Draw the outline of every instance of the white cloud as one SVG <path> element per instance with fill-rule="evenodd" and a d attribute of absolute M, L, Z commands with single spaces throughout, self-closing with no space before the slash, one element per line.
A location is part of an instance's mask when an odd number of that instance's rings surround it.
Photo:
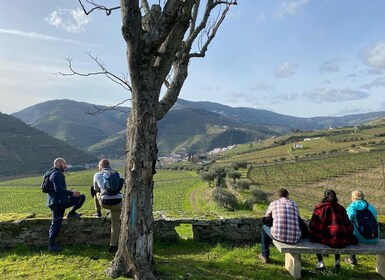
<path fill-rule="evenodd" d="M 274 16 L 280 18 L 284 17 L 286 15 L 295 15 L 300 7 L 308 3 L 311 0 L 296 0 L 294 1 L 289 1 L 281 3 L 280 7 L 275 11 Z"/>
<path fill-rule="evenodd" d="M 377 78 L 371 82 L 367 84 L 362 85 L 361 88 L 368 89 L 380 87 L 385 87 L 385 76 Z"/>
<path fill-rule="evenodd" d="M 362 91 L 354 90 L 349 88 L 339 89 L 327 87 L 328 88 L 319 88 L 307 91 L 302 95 L 302 97 L 311 101 L 315 103 L 340 102 L 355 100 L 363 99 L 369 97 L 368 93 Z"/>
<path fill-rule="evenodd" d="M 294 63 L 288 62 L 283 63 L 283 64 L 273 71 L 275 78 L 283 78 L 288 77 L 295 74 L 295 69 L 299 68 L 298 67 L 298 65 Z"/>
<path fill-rule="evenodd" d="M 366 64 L 373 68 L 373 70 L 385 70 L 385 42 L 381 42 L 379 43 L 378 43 L 372 47 L 364 51 L 363 55 L 363 59 Z"/>
<path fill-rule="evenodd" d="M 320 67 L 320 71 L 324 73 L 334 73 L 339 71 L 339 65 L 340 59 L 338 58 L 334 58 L 336 59 L 329 60 L 323 63 Z"/>
<path fill-rule="evenodd" d="M 76 44 L 87 45 L 91 46 L 95 46 L 97 45 L 92 45 L 69 39 L 65 39 L 57 37 L 41 34 L 33 32 L 26 32 L 18 30 L 10 29 L 4 29 L 0 28 L 0 33 L 5 34 L 17 36 L 34 39 L 49 41 L 60 42 Z"/>
<path fill-rule="evenodd" d="M 91 19 L 90 16 L 88 16 L 79 8 L 75 10 L 71 9 L 60 9 L 60 7 L 57 11 L 53 11 L 49 16 L 45 18 L 45 21 L 51 25 L 57 28 L 65 30 L 72 33 L 79 33 L 85 31 L 87 26 Z"/>

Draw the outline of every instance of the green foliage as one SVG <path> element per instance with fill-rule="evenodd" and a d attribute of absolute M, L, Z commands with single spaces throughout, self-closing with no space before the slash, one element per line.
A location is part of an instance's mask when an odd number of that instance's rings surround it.
<path fill-rule="evenodd" d="M 243 162 L 234 162 L 232 163 L 232 167 L 234 170 L 238 170 L 240 168 L 247 168 L 247 162 L 245 161 L 241 161 Z"/>
<path fill-rule="evenodd" d="M 236 208 L 237 204 L 237 200 L 234 194 L 233 194 L 229 191 L 225 189 L 216 187 L 213 192 L 212 195 L 213 200 L 221 206 L 228 209 L 232 209 Z"/>
<path fill-rule="evenodd" d="M 199 174 L 201 180 L 207 182 L 209 187 L 211 187 L 211 186 L 213 182 L 216 177 L 216 176 L 213 172 L 209 171 L 204 171 Z"/>
<path fill-rule="evenodd" d="M 243 180 L 238 180 L 235 186 L 235 187 L 237 190 L 242 191 L 246 189 L 249 189 L 250 187 L 250 181 L 247 179 L 241 179 Z"/>
<path fill-rule="evenodd" d="M 266 193 L 264 191 L 257 188 L 253 188 L 250 193 L 251 193 L 251 197 L 253 198 L 254 203 L 264 203 L 268 202 L 268 197 Z"/>
<path fill-rule="evenodd" d="M 243 174 L 239 171 L 238 171 L 231 169 L 232 170 L 228 170 L 226 173 L 227 177 L 233 179 L 234 183 L 236 182 L 236 179 L 240 179 L 242 175 Z"/>

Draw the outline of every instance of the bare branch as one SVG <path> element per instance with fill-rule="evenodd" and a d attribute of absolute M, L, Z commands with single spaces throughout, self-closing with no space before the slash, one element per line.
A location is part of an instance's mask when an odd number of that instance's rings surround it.
<path fill-rule="evenodd" d="M 151 13 L 150 12 L 150 8 L 148 3 L 147 0 L 141 0 L 142 6 L 143 9 L 145 14 Z"/>
<path fill-rule="evenodd" d="M 197 19 L 199 12 L 200 0 L 196 0 L 193 11 L 192 12 L 192 17 L 190 27 L 190 36 L 194 33 Z"/>
<path fill-rule="evenodd" d="M 73 68 L 71 59 L 67 59 L 71 73 L 64 73 L 60 72 L 58 73 L 64 76 L 81 76 L 85 77 L 90 76 L 104 75 L 110 80 L 124 88 L 125 90 L 132 91 L 131 87 L 127 79 L 127 75 L 124 76 L 126 77 L 121 78 L 112 73 L 105 68 L 98 59 L 98 58 L 93 56 L 90 54 L 88 54 L 91 59 L 98 64 L 102 71 L 96 72 L 82 73 L 78 72 Z"/>
<path fill-rule="evenodd" d="M 106 15 L 109 16 L 112 12 L 114 10 L 120 9 L 120 6 L 115 7 L 111 8 L 108 8 L 106 7 L 95 3 L 91 0 L 84 0 L 88 3 L 93 6 L 93 8 L 87 11 L 81 0 L 78 0 L 85 14 L 88 15 L 94 11 L 94 10 L 98 10 L 105 11 Z"/>
<path fill-rule="evenodd" d="M 204 15 L 201 22 L 197 28 L 190 35 L 187 40 L 187 44 L 191 46 L 193 42 L 206 26 L 209 21 L 211 11 L 218 5 L 225 4 L 226 6 L 225 10 L 222 13 L 219 19 L 215 21 L 215 23 L 211 26 L 209 28 L 207 32 L 208 34 L 208 38 L 201 48 L 200 52 L 196 53 L 191 53 L 189 58 L 196 57 L 204 57 L 209 45 L 216 35 L 217 31 L 224 20 L 231 6 L 237 5 L 237 0 L 231 1 L 214 1 L 212 0 L 207 3 Z M 202 39 L 200 37 L 200 42 Z"/>
<path fill-rule="evenodd" d="M 86 114 L 91 115 L 97 115 L 102 113 L 106 111 L 112 110 L 119 111 L 124 113 L 128 113 L 128 112 L 122 109 L 118 108 L 118 107 L 128 101 L 131 101 L 131 99 L 125 99 L 123 101 L 111 106 L 106 106 L 105 108 L 101 108 L 96 105 L 93 105 L 93 106 L 96 111 L 92 112 L 91 111 L 85 112 Z"/>

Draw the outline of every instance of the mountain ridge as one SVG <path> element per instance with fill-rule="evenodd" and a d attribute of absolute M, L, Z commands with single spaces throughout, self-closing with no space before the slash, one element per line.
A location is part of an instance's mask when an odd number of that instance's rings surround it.
<path fill-rule="evenodd" d="M 357 114 L 338 117 L 318 117 L 306 118 L 289 116 L 265 110 L 243 107 L 232 107 L 218 103 L 203 101 L 196 102 L 178 99 L 176 103 L 163 119 L 158 122 L 158 147 L 160 155 L 181 151 L 190 152 L 207 151 L 215 147 L 221 147 L 253 141 L 287 133 L 293 130 L 317 130 L 332 127 L 358 125 L 385 116 L 385 112 L 372 112 L 364 114 Z M 31 106 L 12 115 L 17 117 L 30 125 L 70 144 L 81 148 L 99 157 L 104 156 L 116 158 L 124 155 L 125 131 L 127 119 L 130 107 L 118 107 L 118 110 L 108 110 L 100 114 L 86 114 L 91 110 L 95 110 L 95 106 L 103 110 L 109 108 L 105 106 L 94 105 L 89 103 L 64 99 L 62 100 L 52 100 Z"/>

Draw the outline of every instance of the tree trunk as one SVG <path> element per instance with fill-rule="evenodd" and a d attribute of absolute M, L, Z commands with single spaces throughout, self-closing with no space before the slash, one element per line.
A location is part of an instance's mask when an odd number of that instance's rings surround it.
<path fill-rule="evenodd" d="M 147 86 L 141 86 L 140 94 L 136 94 L 133 90 L 133 96 L 136 100 L 132 102 L 132 109 L 128 119 L 126 139 L 126 152 L 125 159 L 126 185 L 124 193 L 124 204 L 121 216 L 121 232 L 129 234 L 120 234 L 120 238 L 117 252 L 111 266 L 106 270 L 106 274 L 114 278 L 124 275 L 142 280 L 147 279 L 155 279 L 153 272 L 153 201 L 153 177 L 157 155 L 156 139 L 157 131 L 157 111 L 159 91 L 153 90 L 148 90 L 148 83 Z"/>

